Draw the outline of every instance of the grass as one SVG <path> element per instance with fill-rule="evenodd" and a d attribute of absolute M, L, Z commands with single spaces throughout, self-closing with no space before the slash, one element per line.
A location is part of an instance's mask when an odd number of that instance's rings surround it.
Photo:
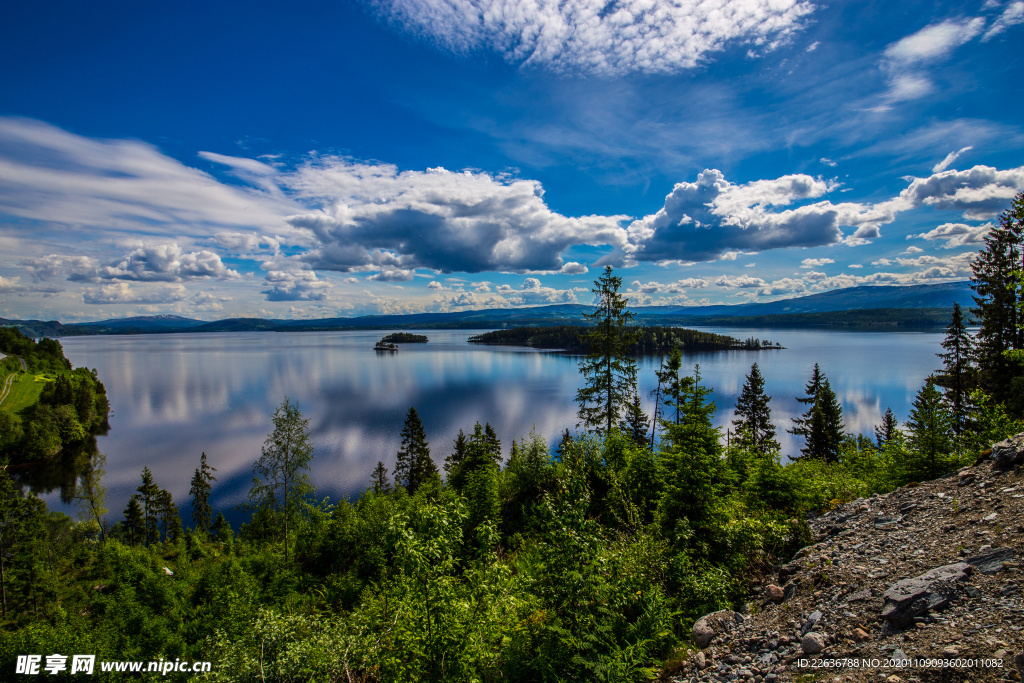
<path fill-rule="evenodd" d="M 21 372 L 20 365 L 16 358 L 10 357 L 0 362 L 0 388 L 11 373 L 15 374 L 9 393 L 0 405 L 4 409 L 15 414 L 34 404 L 38 401 L 43 388 L 46 382 L 55 380 L 44 375 L 36 375 Z"/>

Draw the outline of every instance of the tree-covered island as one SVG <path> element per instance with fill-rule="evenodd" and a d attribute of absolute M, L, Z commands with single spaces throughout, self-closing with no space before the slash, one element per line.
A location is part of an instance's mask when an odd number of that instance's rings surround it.
<path fill-rule="evenodd" d="M 635 326 L 635 335 L 624 351 L 630 355 L 649 355 L 667 353 L 676 348 L 686 351 L 780 349 L 781 345 L 766 340 L 751 338 L 742 340 L 729 336 L 679 327 L 651 326 Z M 516 327 L 488 332 L 470 337 L 468 341 L 474 344 L 527 346 L 543 349 L 558 349 L 573 353 L 585 354 L 589 352 L 588 327 L 581 325 L 562 325 L 546 327 Z"/>

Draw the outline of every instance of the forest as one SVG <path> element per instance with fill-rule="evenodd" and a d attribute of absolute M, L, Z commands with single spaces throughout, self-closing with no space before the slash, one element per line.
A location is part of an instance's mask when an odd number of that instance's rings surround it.
<path fill-rule="evenodd" d="M 379 462 L 357 500 L 320 499 L 308 473 L 314 450 L 301 408 L 284 396 L 254 467 L 245 523 L 235 530 L 209 503 L 217 462 L 200 453 L 191 485 L 192 519 L 182 521 L 172 498 L 145 468 L 125 511 L 105 509 L 100 454 L 76 482 L 77 519 L 52 511 L 10 470 L 26 454 L 23 438 L 3 449 L 4 471 L 0 476 L 0 671 L 15 671 L 18 655 L 93 654 L 98 661 L 210 661 L 204 681 L 646 681 L 670 674 L 686 654 L 693 620 L 717 608 L 741 608 L 749 584 L 810 541 L 806 518 L 848 500 L 931 478 L 969 464 L 992 443 L 1024 429 L 1024 277 L 1024 195 L 1019 195 L 988 237 L 974 264 L 977 331 L 967 330 L 967 313 L 955 306 L 933 374 L 918 391 L 912 410 L 901 422 L 890 410 L 872 434 L 849 434 L 829 378 L 816 366 L 800 399 L 807 410 L 788 427 L 805 441 L 802 451 L 783 459 L 758 363 L 746 376 L 728 441 L 714 424 L 716 409 L 697 367 L 686 369 L 678 348 L 666 354 L 658 371 L 654 415 L 644 415 L 636 388 L 635 333 L 618 278 L 609 267 L 597 280 L 580 368 L 579 423 L 549 447 L 548 436 L 531 432 L 503 446 L 490 424 L 467 425 L 452 444 L 431 444 L 414 406 L 407 413 L 393 472 Z M 71 390 L 42 389 L 43 412 L 73 405 L 80 423 L 94 424 L 97 414 L 76 412 L 85 371 L 71 371 L 54 342 L 29 343 L 12 335 L 3 350 L 67 378 Z M 96 668 L 97 681 L 124 676 Z M 55 678 L 74 678 L 55 664 Z M 98 381 L 91 408 L 101 407 Z M 184 680 L 190 676 L 173 672 L 162 679 Z"/>
<path fill-rule="evenodd" d="M 729 336 L 678 327 L 652 326 L 636 326 L 632 331 L 630 346 L 623 352 L 634 355 L 665 353 L 675 349 L 683 351 L 740 349 L 747 350 L 773 349 L 782 347 L 767 340 L 755 339 L 740 340 Z M 516 345 L 547 349 L 559 349 L 575 353 L 589 353 L 591 349 L 591 338 L 588 333 L 588 328 L 581 325 L 559 325 L 539 327 L 526 326 L 492 331 L 470 337 L 468 342 L 487 345 Z"/>

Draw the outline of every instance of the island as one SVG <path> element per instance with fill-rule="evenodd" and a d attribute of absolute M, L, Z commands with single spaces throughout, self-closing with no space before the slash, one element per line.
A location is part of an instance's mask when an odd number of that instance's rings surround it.
<path fill-rule="evenodd" d="M 404 332 L 396 332 L 386 336 L 381 339 L 381 342 L 392 344 L 415 343 L 427 343 L 428 339 L 426 335 L 421 335 Z"/>
<path fill-rule="evenodd" d="M 707 350 L 755 350 L 784 348 L 777 343 L 756 338 L 741 340 L 733 337 L 679 327 L 641 326 L 636 328 L 637 342 L 629 352 L 636 355 L 656 354 L 671 351 L 674 347 L 684 351 Z M 468 342 L 478 344 L 527 346 L 546 349 L 560 349 L 575 353 L 588 353 L 587 327 L 575 325 L 544 327 L 518 327 L 489 332 L 469 337 Z"/>

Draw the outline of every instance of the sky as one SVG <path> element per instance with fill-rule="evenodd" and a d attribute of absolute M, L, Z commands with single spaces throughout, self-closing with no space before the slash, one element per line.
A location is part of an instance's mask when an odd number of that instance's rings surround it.
<path fill-rule="evenodd" d="M 313 318 L 592 302 L 593 280 L 610 264 L 631 304 L 685 306 L 774 300 L 857 285 L 934 283 L 966 279 L 984 236 L 1024 185 L 1024 1 L 823 3 L 815 0 L 596 0 L 321 0 L 153 3 L 104 1 L 10 3 L 0 30 L 0 317 L 71 322 L 168 313 L 207 320 L 230 317 Z"/>

